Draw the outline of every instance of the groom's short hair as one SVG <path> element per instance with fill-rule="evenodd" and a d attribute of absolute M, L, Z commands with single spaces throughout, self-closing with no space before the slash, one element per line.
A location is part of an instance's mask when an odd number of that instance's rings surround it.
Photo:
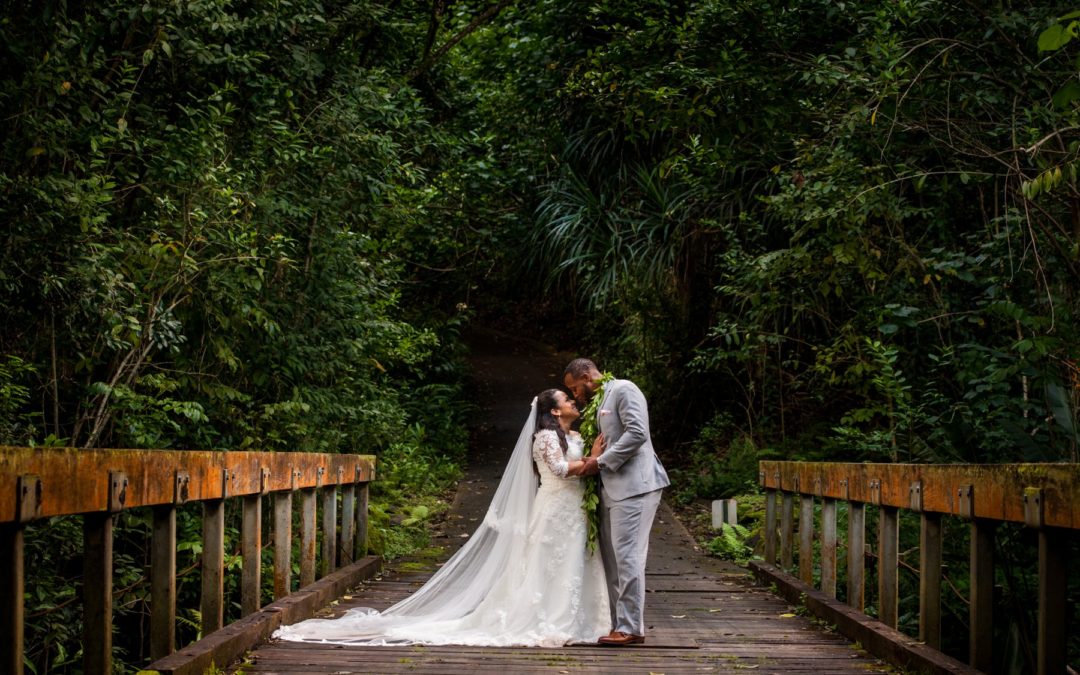
<path fill-rule="evenodd" d="M 564 372 L 564 378 L 568 375 L 574 378 L 579 378 L 596 367 L 595 363 L 591 360 L 586 358 L 576 358 L 568 364 Z"/>

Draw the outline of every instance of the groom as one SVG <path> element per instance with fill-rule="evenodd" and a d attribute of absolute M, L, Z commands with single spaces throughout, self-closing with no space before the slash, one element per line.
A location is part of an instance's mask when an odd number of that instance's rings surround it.
<path fill-rule="evenodd" d="M 565 368 L 563 382 L 582 408 L 595 395 L 601 396 L 596 425 L 605 438 L 605 449 L 599 457 L 588 456 L 582 475 L 601 475 L 600 543 L 608 587 L 613 631 L 598 641 L 600 645 L 619 646 L 644 643 L 644 615 L 645 569 L 650 530 L 659 504 L 663 488 L 669 485 L 668 477 L 653 448 L 650 436 L 647 403 L 640 389 L 630 381 L 614 379 L 601 383 L 602 375 L 591 360 L 578 357 Z"/>

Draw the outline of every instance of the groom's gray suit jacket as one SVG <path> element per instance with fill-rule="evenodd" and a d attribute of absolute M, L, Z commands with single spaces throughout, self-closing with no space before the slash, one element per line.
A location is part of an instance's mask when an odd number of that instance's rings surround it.
<path fill-rule="evenodd" d="M 670 484 L 667 474 L 656 454 L 651 441 L 647 405 L 644 395 L 634 383 L 627 380 L 614 379 L 605 384 L 598 415 L 598 427 L 605 437 L 607 446 L 600 457 L 602 490 L 606 499 L 610 501 L 618 501 L 666 487 Z"/>

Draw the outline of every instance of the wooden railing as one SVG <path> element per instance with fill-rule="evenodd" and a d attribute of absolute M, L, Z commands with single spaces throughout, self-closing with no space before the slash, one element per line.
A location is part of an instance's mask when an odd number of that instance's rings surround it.
<path fill-rule="evenodd" d="M 280 598 L 290 593 L 293 510 L 293 494 L 299 494 L 300 587 L 366 554 L 368 482 L 374 479 L 375 460 L 373 456 L 300 453 L 137 450 L 94 450 L 0 447 L 0 673 L 23 673 L 24 635 L 24 546 L 26 525 L 36 519 L 65 515 L 82 515 L 84 538 L 84 670 L 86 674 L 112 673 L 112 570 L 113 516 L 124 509 L 152 507 L 150 656 L 153 660 L 176 652 L 176 513 L 180 504 L 202 502 L 201 618 L 203 635 L 222 628 L 224 610 L 225 499 L 242 498 L 242 614 L 246 616 L 261 608 L 262 497 L 269 495 L 273 502 L 274 596 Z M 322 555 L 316 555 L 316 502 L 322 496 Z M 342 491 L 340 526 L 337 517 L 337 490 Z"/>
<path fill-rule="evenodd" d="M 865 516 L 868 504 L 878 509 L 878 528 L 876 540 L 878 621 L 895 630 L 898 618 L 898 540 L 902 508 L 920 514 L 919 565 L 919 641 L 939 650 L 941 643 L 942 516 L 961 518 L 970 523 L 970 611 L 969 664 L 980 671 L 991 672 L 993 652 L 994 529 L 1002 522 L 1018 523 L 1038 530 L 1038 673 L 1047 675 L 1067 672 L 1067 617 L 1066 594 L 1069 539 L 1080 526 L 1080 464 L 943 465 L 813 463 L 762 461 L 759 467 L 759 480 L 766 493 L 765 564 L 792 572 L 797 550 L 798 580 L 813 589 L 815 562 L 813 552 L 815 503 L 820 501 L 820 591 L 836 598 L 837 568 L 837 502 L 847 502 L 847 604 L 862 613 L 865 601 L 864 559 L 866 548 Z"/>

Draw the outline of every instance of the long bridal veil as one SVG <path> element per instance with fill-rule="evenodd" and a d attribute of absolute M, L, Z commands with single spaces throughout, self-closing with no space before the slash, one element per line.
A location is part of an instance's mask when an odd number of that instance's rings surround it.
<path fill-rule="evenodd" d="M 343 644 L 385 644 L 421 641 L 425 630 L 447 628 L 446 622 L 468 616 L 496 586 L 505 587 L 507 572 L 520 569 L 525 553 L 526 531 L 538 487 L 538 480 L 533 470 L 532 445 L 536 421 L 536 401 L 534 397 L 526 421 L 483 521 L 467 542 L 419 589 L 407 598 L 381 612 L 369 609 L 354 609 L 337 619 L 311 619 L 278 629 L 273 636 L 285 640 L 323 642 Z"/>

